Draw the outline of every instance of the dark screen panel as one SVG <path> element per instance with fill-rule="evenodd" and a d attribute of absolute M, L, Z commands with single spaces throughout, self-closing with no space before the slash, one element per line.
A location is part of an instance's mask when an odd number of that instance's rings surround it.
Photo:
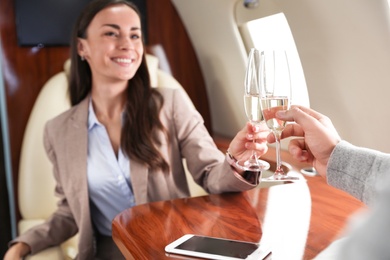
<path fill-rule="evenodd" d="M 47 46 L 69 46 L 72 29 L 75 22 L 79 14 L 86 4 L 92 0 L 15 0 L 15 6 L 17 37 L 19 46 L 38 46 L 42 47 Z M 146 14 L 145 13 L 145 0 L 135 0 L 134 2 L 140 9 L 142 18 L 143 28 L 146 28 L 145 23 Z"/>
<path fill-rule="evenodd" d="M 19 46 L 34 46 L 38 45 L 49 46 L 60 46 L 69 45 L 72 28 L 74 23 L 82 9 L 90 0 L 15 0 L 16 23 L 18 42 Z"/>

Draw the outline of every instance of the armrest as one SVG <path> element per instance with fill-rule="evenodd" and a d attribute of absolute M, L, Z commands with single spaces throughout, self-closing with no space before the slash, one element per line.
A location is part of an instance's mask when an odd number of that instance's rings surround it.
<path fill-rule="evenodd" d="M 62 250 L 60 246 L 54 246 L 56 247 L 51 247 L 44 250 L 34 255 L 27 256 L 25 259 L 28 260 L 57 260 L 55 259 L 61 260 L 65 259 L 63 255 L 63 254 Z"/>
<path fill-rule="evenodd" d="M 77 247 L 78 237 L 78 233 L 76 235 L 69 239 L 59 246 L 49 248 L 38 253 L 34 255 L 29 256 L 25 259 L 38 260 L 54 260 L 61 259 L 67 260 L 72 259 L 76 259 L 78 251 Z M 19 233 L 23 233 L 32 227 L 40 224 L 44 222 L 44 219 L 31 219 L 29 220 L 22 220 L 18 222 Z"/>

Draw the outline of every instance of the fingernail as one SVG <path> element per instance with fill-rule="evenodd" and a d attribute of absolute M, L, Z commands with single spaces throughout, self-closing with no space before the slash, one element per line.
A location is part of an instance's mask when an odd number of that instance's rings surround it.
<path fill-rule="evenodd" d="M 276 112 L 276 116 L 279 117 L 284 117 L 286 114 L 286 110 L 280 110 Z"/>

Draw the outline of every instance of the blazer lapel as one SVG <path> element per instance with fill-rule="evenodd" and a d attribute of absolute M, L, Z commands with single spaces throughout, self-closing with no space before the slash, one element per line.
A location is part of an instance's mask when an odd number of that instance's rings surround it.
<path fill-rule="evenodd" d="M 67 161 L 72 162 L 68 164 L 68 174 L 72 175 L 72 182 L 76 184 L 77 188 L 74 189 L 84 192 L 81 194 L 88 197 L 87 189 L 87 163 L 88 141 L 87 123 L 88 113 L 88 97 L 80 103 L 76 109 L 71 117 L 71 122 L 68 129 L 66 138 L 68 143 L 67 148 L 68 146 L 67 152 L 66 150 Z"/>
<path fill-rule="evenodd" d="M 73 208 L 80 211 L 76 213 L 82 221 L 84 225 L 90 222 L 90 215 L 89 200 L 87 176 L 87 163 L 88 141 L 87 118 L 88 120 L 88 106 L 89 98 L 86 98 L 77 106 L 70 120 L 71 120 L 66 133 L 67 144 L 66 156 L 66 160 L 68 163 L 67 173 L 72 184 L 73 196 L 76 198 L 73 203 L 79 204 Z"/>

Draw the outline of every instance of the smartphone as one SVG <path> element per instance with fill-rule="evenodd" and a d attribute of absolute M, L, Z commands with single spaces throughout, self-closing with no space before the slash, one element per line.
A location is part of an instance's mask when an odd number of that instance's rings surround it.
<path fill-rule="evenodd" d="M 183 255 L 208 259 L 223 260 L 228 260 L 257 259 L 255 260 L 264 259 L 271 252 L 269 248 L 262 246 L 258 243 L 249 242 L 234 240 L 190 234 L 186 234 L 168 245 L 165 248 L 166 253 Z"/>

